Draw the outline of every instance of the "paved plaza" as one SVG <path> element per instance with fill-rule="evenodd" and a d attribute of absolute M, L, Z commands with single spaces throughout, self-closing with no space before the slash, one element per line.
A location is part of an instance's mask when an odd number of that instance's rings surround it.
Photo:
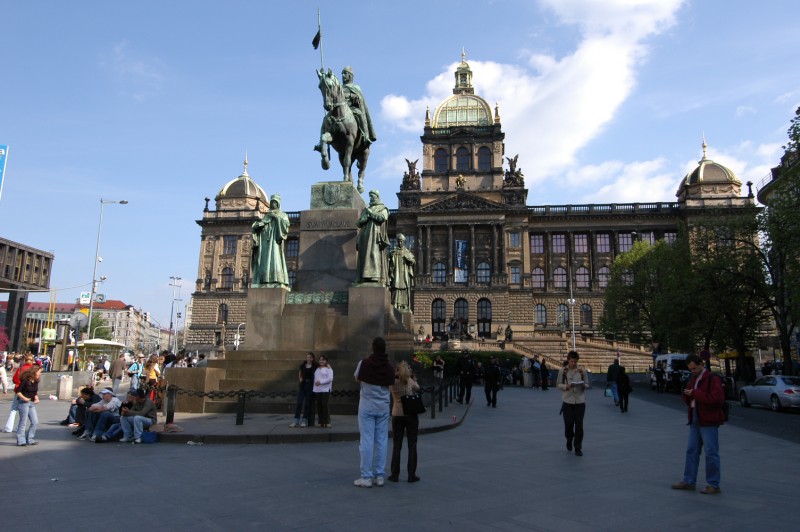
<path fill-rule="evenodd" d="M 589 390 L 583 458 L 565 450 L 559 392 L 512 388 L 500 391 L 497 409 L 486 408 L 481 389 L 476 388 L 470 408 L 452 403 L 434 422 L 426 417 L 421 426 L 430 432 L 419 437 L 419 483 L 407 484 L 403 464 L 400 483 L 366 489 L 351 485 L 359 471 L 355 419 L 334 415 L 330 439 L 346 440 L 315 443 L 256 445 L 238 443 L 193 445 L 160 443 L 151 445 L 111 444 L 100 445 L 79 441 L 57 422 L 66 416 L 67 402 L 43 400 L 38 409 L 41 420 L 37 447 L 16 448 L 13 434 L 0 436 L 0 457 L 10 503 L 5 506 L 4 530 L 27 528 L 38 531 L 91 530 L 127 531 L 165 527 L 175 530 L 624 530 L 716 529 L 728 530 L 796 529 L 797 515 L 788 514 L 797 498 L 796 487 L 800 472 L 797 443 L 730 425 L 721 428 L 722 495 L 712 496 L 670 490 L 669 485 L 681 478 L 687 432 L 683 410 L 639 399 L 650 391 L 636 389 L 627 414 L 621 414 L 603 394 L 602 386 Z M 322 432 L 328 429 L 289 429 L 290 416 L 248 415 L 240 428 L 234 425 L 235 416 L 189 416 L 175 415 L 185 434 L 227 437 L 278 435 Z M 780 423 L 783 418 L 794 421 L 797 415 L 762 412 Z M 0 401 L 0 414 L 7 415 L 10 395 Z M 702 459 L 699 487 L 704 487 Z"/>

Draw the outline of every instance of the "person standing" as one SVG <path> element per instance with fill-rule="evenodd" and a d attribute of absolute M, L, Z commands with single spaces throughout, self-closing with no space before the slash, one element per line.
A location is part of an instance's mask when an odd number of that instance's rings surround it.
<path fill-rule="evenodd" d="M 606 377 L 607 386 L 611 388 L 615 405 L 615 406 L 619 406 L 620 402 L 620 398 L 619 393 L 617 382 L 617 377 L 620 369 L 619 358 L 615 358 L 612 364 L 608 366 L 607 373 L 607 379 Z"/>
<path fill-rule="evenodd" d="M 366 283 L 373 283 L 383 286 L 388 286 L 388 262 L 385 250 L 389 244 L 386 227 L 386 223 L 389 217 L 389 209 L 382 203 L 378 190 L 370 190 L 369 195 L 371 204 L 363 209 L 356 223 L 359 229 L 356 241 L 357 257 L 355 285 Z"/>
<path fill-rule="evenodd" d="M 496 357 L 492 356 L 484 371 L 483 380 L 484 378 L 484 387 L 487 405 L 496 408 L 497 400 L 497 393 L 500 388 L 500 382 L 502 378 L 502 370 Z"/>
<path fill-rule="evenodd" d="M 42 367 L 35 365 L 31 365 L 20 377 L 20 383 L 16 393 L 18 400 L 19 421 L 16 433 L 17 439 L 17 446 L 36 445 L 39 443 L 34 439 L 38 422 L 38 418 L 35 405 L 39 403 L 38 390 Z M 30 424 L 26 424 L 29 420 Z"/>
<path fill-rule="evenodd" d="M 391 411 L 392 419 L 393 447 L 391 463 L 391 474 L 387 479 L 393 482 L 399 482 L 400 464 L 404 434 L 405 432 L 408 443 L 408 461 L 407 465 L 408 481 L 412 483 L 421 480 L 416 474 L 417 464 L 417 443 L 419 428 L 419 419 L 417 414 L 404 414 L 401 396 L 414 394 L 420 387 L 416 381 L 407 362 L 403 361 L 398 365 L 395 381 L 391 389 L 393 402 Z"/>
<path fill-rule="evenodd" d="M 126 368 L 126 362 L 124 356 L 119 356 L 111 365 L 110 372 L 110 376 L 112 380 L 112 390 L 115 396 L 118 394 L 118 390 L 124 373 Z"/>
<path fill-rule="evenodd" d="M 440 381 L 443 379 L 444 373 L 445 362 L 441 356 L 439 355 L 433 363 L 434 378 Z"/>
<path fill-rule="evenodd" d="M 541 362 L 540 372 L 541 378 L 541 390 L 545 391 L 548 390 L 549 385 L 550 373 L 548 368 L 544 357 L 542 357 Z"/>
<path fill-rule="evenodd" d="M 579 354 L 575 351 L 569 351 L 567 358 L 567 365 L 560 370 L 557 379 L 558 386 L 562 391 L 562 412 L 565 429 L 566 445 L 568 452 L 574 450 L 576 456 L 583 456 L 582 449 L 582 443 L 584 434 L 583 423 L 585 412 L 585 390 L 590 387 L 587 373 L 584 368 L 578 366 Z"/>
<path fill-rule="evenodd" d="M 470 357 L 468 351 L 464 351 L 461 358 L 458 363 L 459 379 L 457 402 L 462 405 L 465 400 L 466 404 L 470 404 L 471 398 L 471 392 L 473 385 L 475 374 L 475 366 L 474 362 Z"/>
<path fill-rule="evenodd" d="M 28 354 L 21 360 L 19 366 L 14 373 L 12 377 L 12 381 L 14 388 L 15 394 L 11 404 L 11 408 L 6 423 L 2 432 L 10 433 L 14 431 L 14 426 L 20 402 L 19 396 L 16 392 L 17 389 L 20 384 L 20 378 L 23 373 L 34 366 L 34 355 Z"/>
<path fill-rule="evenodd" d="M 3 395 L 7 395 L 9 387 L 7 377 L 7 370 L 13 369 L 13 365 L 12 358 L 10 354 L 4 353 L 0 358 L 0 384 L 2 384 L 3 391 Z"/>
<path fill-rule="evenodd" d="M 388 360 L 385 340 L 381 337 L 376 337 L 372 343 L 372 354 L 358 363 L 354 375 L 356 381 L 360 386 L 358 417 L 360 441 L 359 447 L 360 455 L 360 477 L 354 481 L 354 486 L 368 488 L 373 487 L 373 479 L 376 486 L 380 487 L 384 485 L 385 469 L 388 441 L 388 420 L 390 412 L 390 392 L 389 387 L 393 385 L 395 372 Z"/>
<path fill-rule="evenodd" d="M 139 388 L 139 384 L 143 368 L 144 354 L 140 353 L 137 356 L 137 357 L 127 369 L 127 373 L 130 379 L 130 390 L 135 390 Z"/>
<path fill-rule="evenodd" d="M 688 409 L 689 436 L 687 445 L 683 478 L 680 482 L 671 485 L 671 489 L 695 491 L 701 451 L 705 451 L 705 468 L 707 485 L 700 493 L 705 494 L 720 494 L 721 464 L 719 453 L 719 426 L 725 422 L 723 407 L 725 403 L 722 379 L 706 368 L 703 360 L 699 355 L 691 354 L 686 357 L 687 367 L 693 375 L 682 393 L 682 398 Z"/>
<path fill-rule="evenodd" d="M 629 394 L 631 393 L 632 389 L 630 377 L 626 372 L 626 368 L 624 366 L 620 366 L 616 378 L 616 384 L 619 396 L 619 405 L 621 413 L 626 413 L 628 410 Z"/>
<path fill-rule="evenodd" d="M 290 426 L 291 428 L 298 427 L 303 428 L 314 425 L 313 398 L 314 375 L 318 365 L 316 362 L 314 353 L 308 351 L 305 362 L 300 364 L 298 372 L 298 378 L 299 384 L 294 419 Z"/>
<path fill-rule="evenodd" d="M 270 209 L 261 220 L 254 222 L 251 229 L 252 239 L 251 274 L 252 275 L 251 286 L 255 288 L 261 287 L 284 288 L 289 288 L 289 279 L 284 250 L 284 242 L 288 237 L 290 222 L 286 213 L 281 210 L 281 197 L 277 194 L 273 194 L 270 199 Z"/>
<path fill-rule="evenodd" d="M 319 364 L 315 371 L 314 376 L 313 392 L 318 411 L 318 416 L 319 426 L 323 428 L 332 428 L 328 405 L 330 396 L 332 389 L 333 375 L 333 370 L 329 365 L 328 358 L 324 355 L 320 355 L 319 360 Z"/>

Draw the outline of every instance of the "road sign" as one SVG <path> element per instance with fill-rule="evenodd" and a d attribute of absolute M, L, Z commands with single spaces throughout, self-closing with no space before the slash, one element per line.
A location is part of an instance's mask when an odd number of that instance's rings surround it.
<path fill-rule="evenodd" d="M 90 304 L 91 296 L 91 292 L 81 292 L 80 295 L 80 304 L 82 305 L 86 305 Z"/>

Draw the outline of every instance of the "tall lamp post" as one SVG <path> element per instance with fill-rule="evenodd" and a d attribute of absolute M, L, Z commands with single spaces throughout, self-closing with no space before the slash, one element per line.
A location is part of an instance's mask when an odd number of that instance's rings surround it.
<path fill-rule="evenodd" d="M 98 281 L 96 275 L 98 262 L 100 262 L 99 252 L 103 215 L 103 208 L 105 204 L 119 204 L 123 205 L 128 204 L 128 200 L 107 200 L 100 197 L 100 214 L 97 235 L 92 278 L 92 285 L 90 298 L 87 329 L 91 339 L 91 327 L 94 301 L 97 290 L 97 285 Z"/>
<path fill-rule="evenodd" d="M 167 344 L 168 348 L 171 347 L 172 339 L 173 320 L 175 301 L 175 288 L 180 286 L 179 281 L 181 281 L 181 277 L 175 276 L 170 276 L 171 282 L 170 284 L 173 288 L 169 327 L 168 342 Z"/>

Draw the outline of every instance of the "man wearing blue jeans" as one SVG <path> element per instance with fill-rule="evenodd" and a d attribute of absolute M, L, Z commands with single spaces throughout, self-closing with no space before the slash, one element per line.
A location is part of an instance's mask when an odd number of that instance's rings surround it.
<path fill-rule="evenodd" d="M 718 436 L 719 426 L 724 423 L 724 393 L 721 378 L 706 368 L 700 356 L 693 354 L 686 357 L 687 366 L 693 376 L 681 395 L 688 407 L 689 435 L 686 453 L 684 475 L 681 481 L 672 485 L 672 489 L 695 491 L 701 451 L 705 450 L 706 487 L 700 492 L 704 494 L 720 494 L 721 467 L 719 453 L 719 441 Z"/>
<path fill-rule="evenodd" d="M 619 374 L 620 369 L 619 358 L 615 358 L 613 363 L 608 366 L 607 373 L 607 385 L 612 391 L 613 398 L 615 403 L 615 406 L 619 406 L 619 401 L 620 401 L 617 382 L 617 377 Z"/>
<path fill-rule="evenodd" d="M 147 398 L 144 390 L 140 389 L 136 391 L 136 396 L 133 403 L 130 408 L 124 407 L 121 412 L 120 423 L 123 435 L 121 442 L 125 443 L 130 442 L 137 443 L 141 443 L 142 433 L 150 428 L 157 421 L 157 410 L 153 401 Z"/>
<path fill-rule="evenodd" d="M 360 394 L 358 416 L 360 439 L 360 477 L 354 481 L 354 486 L 369 488 L 373 486 L 382 487 L 384 482 L 388 443 L 388 423 L 390 412 L 390 386 L 394 384 L 395 378 L 394 368 L 389 362 L 386 353 L 386 344 L 383 338 L 377 336 L 372 343 L 372 354 L 359 362 L 354 374 L 355 379 L 360 385 Z"/>

